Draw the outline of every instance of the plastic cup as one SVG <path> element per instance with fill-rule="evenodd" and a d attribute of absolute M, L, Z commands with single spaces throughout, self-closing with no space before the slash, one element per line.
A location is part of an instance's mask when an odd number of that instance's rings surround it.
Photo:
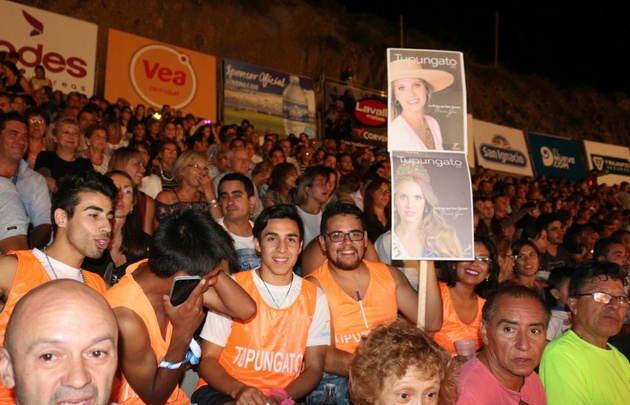
<path fill-rule="evenodd" d="M 458 340 L 454 342 L 456 350 L 458 356 L 468 357 L 472 357 L 476 354 L 475 347 L 475 343 L 476 343 L 475 339 L 466 339 L 462 340 Z"/>

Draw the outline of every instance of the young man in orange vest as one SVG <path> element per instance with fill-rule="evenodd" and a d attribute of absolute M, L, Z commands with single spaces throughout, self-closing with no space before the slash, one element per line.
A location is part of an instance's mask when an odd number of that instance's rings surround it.
<path fill-rule="evenodd" d="M 303 225 L 295 207 L 287 205 L 275 205 L 264 210 L 256 220 L 253 231 L 256 249 L 262 256 L 261 268 L 235 274 L 235 279 L 254 299 L 258 308 L 256 316 L 244 322 L 237 321 L 209 312 L 202 334 L 202 358 L 198 371 L 202 379 L 192 397 L 193 402 L 200 405 L 223 404 L 230 402 L 265 405 L 290 404 L 304 397 L 317 385 L 323 372 L 327 347 L 330 343 L 329 312 L 326 298 L 322 290 L 292 272 L 302 247 Z"/>
<path fill-rule="evenodd" d="M 54 240 L 51 245 L 43 249 L 13 251 L 0 257 L 0 306 L 4 307 L 0 315 L 0 345 L 3 345 L 6 326 L 16 304 L 24 295 L 37 286 L 56 279 L 73 279 L 81 282 L 103 294 L 106 289 L 105 283 L 99 275 L 85 271 L 80 268 L 85 257 L 100 258 L 108 246 L 111 229 L 111 221 L 113 216 L 112 203 L 117 194 L 117 190 L 111 179 L 95 172 L 85 172 L 74 175 L 67 175 L 58 182 L 58 190 L 53 196 L 52 200 Z M 3 384 L 0 388 L 0 404 L 15 404 L 14 390 L 9 390 Z"/>

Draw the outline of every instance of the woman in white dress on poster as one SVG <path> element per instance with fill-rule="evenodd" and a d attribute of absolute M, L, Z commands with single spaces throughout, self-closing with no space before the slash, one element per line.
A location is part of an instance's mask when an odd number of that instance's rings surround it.
<path fill-rule="evenodd" d="M 423 68 L 422 64 L 404 59 L 400 59 L 390 63 L 389 72 L 391 87 L 390 92 L 391 108 L 393 120 L 389 123 L 388 132 L 388 144 L 389 150 L 421 151 L 426 150 L 443 150 L 442 137 L 439 125 L 435 118 L 425 114 L 425 109 L 431 94 L 444 89 L 454 83 L 454 75 L 444 71 Z"/>

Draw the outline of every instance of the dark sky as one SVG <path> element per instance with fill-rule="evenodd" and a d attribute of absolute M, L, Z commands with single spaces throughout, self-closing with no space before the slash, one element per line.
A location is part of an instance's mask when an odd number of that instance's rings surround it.
<path fill-rule="evenodd" d="M 499 11 L 499 63 L 510 70 L 521 73 L 533 73 L 549 79 L 561 87 L 575 87 L 590 86 L 602 92 L 623 92 L 630 95 L 630 13 L 623 6 L 624 2 L 602 1 L 591 2 L 545 1 L 534 0 L 525 2 L 516 0 L 479 2 L 475 1 L 461 2 L 443 1 L 391 0 L 376 3 L 379 7 L 369 5 L 365 2 L 337 0 L 351 13 L 373 12 L 398 24 L 399 14 L 403 15 L 405 25 L 415 27 L 435 39 L 450 45 L 450 49 L 470 52 L 477 62 L 491 64 L 494 60 L 495 12 Z"/>

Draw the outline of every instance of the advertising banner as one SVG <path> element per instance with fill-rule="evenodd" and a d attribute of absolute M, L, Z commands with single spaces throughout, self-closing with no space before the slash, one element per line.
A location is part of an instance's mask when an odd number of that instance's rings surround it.
<path fill-rule="evenodd" d="M 159 109 L 164 105 L 169 105 L 174 109 L 212 120 L 216 120 L 216 57 L 120 31 L 109 29 L 108 40 L 105 91 L 105 98 L 114 101 L 121 97 L 127 99 L 132 105 L 143 104 Z"/>
<path fill-rule="evenodd" d="M 392 199 L 392 260 L 406 259 L 431 260 L 472 260 L 474 254 L 472 208 L 472 191 L 466 155 L 461 153 L 435 152 L 408 152 L 392 151 L 393 186 L 394 192 Z"/>
<path fill-rule="evenodd" d="M 94 90 L 98 25 L 92 23 L 12 2 L 0 0 L 0 51 L 18 52 L 20 57 L 17 67 L 25 70 L 25 77 L 29 80 L 35 76 L 34 68 L 41 64 L 46 72 L 46 77 L 52 81 L 53 89 L 68 93 L 72 91 L 78 91 L 91 96 Z"/>
<path fill-rule="evenodd" d="M 466 151 L 467 146 L 466 137 L 467 125 L 466 92 L 463 59 L 463 53 L 457 52 L 432 50 L 388 49 L 387 53 L 389 93 L 388 146 L 389 151 L 398 150 L 418 151 L 427 150 Z"/>
<path fill-rule="evenodd" d="M 478 164 L 488 169 L 525 176 L 532 176 L 533 174 L 531 165 L 528 154 L 527 145 L 522 131 L 517 129 L 498 125 L 478 120 L 473 120 L 473 130 L 476 154 Z"/>
<path fill-rule="evenodd" d="M 577 180 L 582 179 L 585 175 L 580 153 L 578 142 L 574 140 L 560 137 L 532 133 L 528 133 L 528 137 L 533 164 L 537 175 L 543 174 L 573 180 Z"/>
<path fill-rule="evenodd" d="M 342 82 L 326 78 L 324 85 L 324 106 L 323 110 L 324 128 L 324 139 L 344 140 L 358 146 L 368 146 L 387 147 L 387 96 L 385 92 L 352 86 Z"/>
<path fill-rule="evenodd" d="M 224 87 L 223 104 L 223 118 L 226 123 L 239 123 L 245 118 L 261 132 L 268 128 L 273 132 L 286 136 L 291 133 L 298 135 L 303 132 L 307 134 L 309 138 L 314 138 L 316 134 L 314 83 L 312 79 L 297 75 L 269 69 L 251 64 L 225 59 L 223 63 L 223 83 Z"/>
<path fill-rule="evenodd" d="M 595 169 L 599 171 L 604 171 L 608 174 L 598 176 L 598 183 L 610 185 L 619 184 L 624 181 L 630 182 L 630 152 L 628 147 L 601 143 L 590 141 L 584 141 L 584 146 L 589 170 Z"/>

